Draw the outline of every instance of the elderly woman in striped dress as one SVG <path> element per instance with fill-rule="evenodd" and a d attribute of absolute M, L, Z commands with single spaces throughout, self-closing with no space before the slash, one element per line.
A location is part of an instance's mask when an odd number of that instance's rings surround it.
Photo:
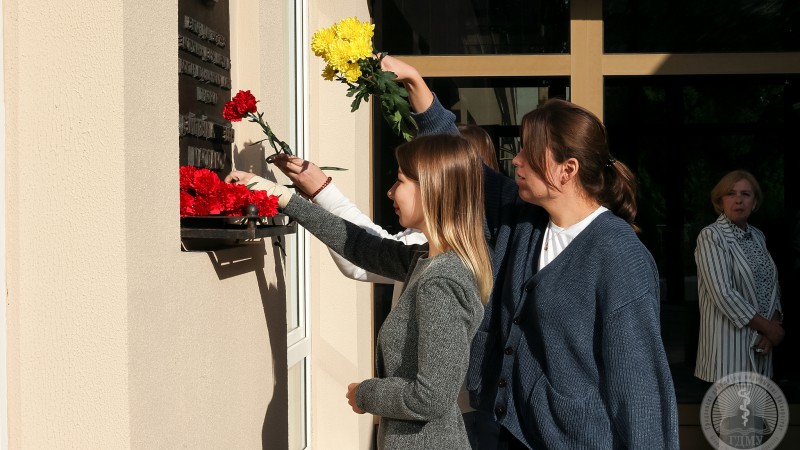
<path fill-rule="evenodd" d="M 699 304 L 701 320 L 695 376 L 708 382 L 713 382 L 731 373 L 746 371 L 755 372 L 767 377 L 772 377 L 772 349 L 782 341 L 784 336 L 777 269 L 767 250 L 763 233 L 748 223 L 751 213 L 759 207 L 763 197 L 757 180 L 748 171 L 736 170 L 725 175 L 711 192 L 711 200 L 719 217 L 714 223 L 704 228 L 698 236 L 695 257 L 698 269 Z"/>

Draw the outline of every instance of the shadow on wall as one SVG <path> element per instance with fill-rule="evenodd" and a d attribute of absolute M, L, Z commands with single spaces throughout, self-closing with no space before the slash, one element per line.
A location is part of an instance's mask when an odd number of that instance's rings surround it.
<path fill-rule="evenodd" d="M 266 400 L 267 404 L 262 427 L 262 449 L 288 448 L 288 390 L 286 314 L 285 308 L 286 286 L 284 274 L 283 238 L 277 237 L 271 240 L 272 245 L 268 252 L 264 241 L 236 248 L 207 253 L 219 279 L 221 280 L 254 272 L 256 278 L 270 345 L 273 388 L 272 398 Z M 265 257 L 273 256 L 275 272 L 274 277 L 276 283 L 270 283 L 265 274 Z"/>

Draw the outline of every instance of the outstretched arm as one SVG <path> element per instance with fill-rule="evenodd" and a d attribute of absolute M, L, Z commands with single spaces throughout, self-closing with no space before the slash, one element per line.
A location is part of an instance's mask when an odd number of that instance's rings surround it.
<path fill-rule="evenodd" d="M 426 242 L 424 236 L 420 231 L 410 229 L 393 235 L 375 223 L 366 215 L 362 213 L 358 207 L 342 194 L 340 190 L 331 182 L 315 195 L 312 201 L 327 211 L 361 227 L 371 234 L 387 239 L 397 240 L 407 244 L 421 244 Z M 313 194 L 326 182 L 327 176 L 318 166 L 301 158 L 280 154 L 274 161 L 275 166 L 290 178 L 297 188 L 308 194 Z M 370 272 L 352 263 L 329 248 L 333 260 L 342 274 L 349 278 L 360 281 L 391 284 L 395 281 Z"/>
<path fill-rule="evenodd" d="M 329 247 L 360 267 L 393 280 L 404 280 L 415 257 L 421 252 L 427 252 L 426 248 L 418 246 L 407 246 L 401 242 L 383 238 L 371 234 L 362 228 L 336 216 L 292 193 L 285 187 L 250 173 L 235 170 L 226 177 L 226 182 L 234 181 L 242 184 L 253 185 L 252 189 L 263 190 L 278 197 L 278 203 L 283 212 L 292 217 Z"/>

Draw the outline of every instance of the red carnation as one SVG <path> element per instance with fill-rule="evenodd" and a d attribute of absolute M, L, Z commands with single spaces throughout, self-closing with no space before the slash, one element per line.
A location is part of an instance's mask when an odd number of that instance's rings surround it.
<path fill-rule="evenodd" d="M 232 122 L 236 122 L 240 121 L 250 113 L 254 114 L 257 112 L 256 99 L 249 91 L 240 91 L 234 96 L 234 98 L 226 103 L 223 109 L 223 117 Z"/>
<path fill-rule="evenodd" d="M 239 122 L 246 118 L 251 122 L 259 124 L 264 132 L 268 136 L 266 140 L 274 150 L 276 154 L 282 152 L 293 156 L 290 146 L 276 136 L 269 125 L 263 118 L 264 113 L 257 110 L 257 106 L 258 100 L 251 94 L 249 90 L 245 91 L 240 90 L 232 99 L 225 104 L 222 113 L 223 117 L 230 122 Z"/>
<path fill-rule="evenodd" d="M 232 122 L 238 122 L 242 120 L 242 116 L 238 111 L 236 103 L 232 101 L 228 101 L 225 105 L 222 113 L 224 118 Z"/>
<path fill-rule="evenodd" d="M 183 190 L 189 189 L 193 184 L 194 175 L 197 169 L 193 166 L 180 166 L 180 189 Z"/>
<path fill-rule="evenodd" d="M 184 191 L 180 191 L 180 216 L 183 217 L 190 216 L 194 215 L 194 201 L 195 197 Z"/>
<path fill-rule="evenodd" d="M 244 115 L 246 113 L 257 113 L 257 107 L 256 105 L 257 101 L 255 97 L 251 94 L 249 90 L 245 91 L 240 90 L 234 98 L 237 103 L 239 111 Z"/>
<path fill-rule="evenodd" d="M 268 195 L 266 191 L 252 191 L 252 203 L 258 207 L 260 217 L 261 216 L 271 217 L 277 214 L 278 201 L 278 197 L 273 195 Z"/>
<path fill-rule="evenodd" d="M 223 183 L 216 174 L 207 169 L 200 169 L 195 172 L 193 179 L 192 187 L 196 190 L 198 195 L 209 195 L 216 191 L 218 185 Z"/>

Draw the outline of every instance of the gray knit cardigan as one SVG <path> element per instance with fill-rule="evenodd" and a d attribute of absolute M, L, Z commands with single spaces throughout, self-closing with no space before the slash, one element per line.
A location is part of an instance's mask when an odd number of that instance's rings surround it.
<path fill-rule="evenodd" d="M 462 450 L 470 448 L 460 410 L 457 405 L 457 397 L 467 371 L 470 343 L 482 319 L 483 311 L 475 279 L 470 271 L 453 251 L 427 258 L 427 244 L 407 246 L 400 242 L 378 237 L 294 195 L 283 210 L 333 250 L 368 271 L 405 282 L 405 290 L 380 328 L 376 352 L 376 378 L 365 380 L 358 386 L 356 402 L 364 411 L 381 416 L 377 447 L 388 450 L 411 450 L 415 449 Z"/>

